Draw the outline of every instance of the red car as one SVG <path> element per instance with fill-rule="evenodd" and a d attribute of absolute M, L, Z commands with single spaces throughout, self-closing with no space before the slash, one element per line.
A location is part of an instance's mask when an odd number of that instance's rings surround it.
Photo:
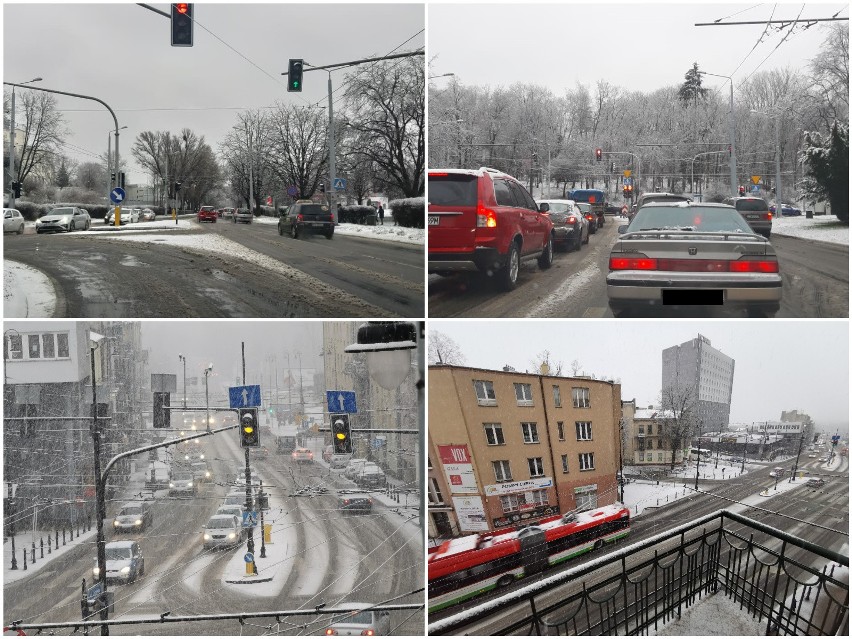
<path fill-rule="evenodd" d="M 459 169 L 436 169 L 428 171 L 428 272 L 446 275 L 458 272 L 481 272 L 496 279 L 504 290 L 512 290 L 517 284 L 521 261 L 537 259 L 539 268 L 546 269 L 552 265 L 554 237 L 553 224 L 548 214 L 549 206 L 545 203 L 538 205 L 523 185 L 513 177 L 491 168 L 484 167 L 475 170 Z"/>
<path fill-rule="evenodd" d="M 197 214 L 197 220 L 199 223 L 205 221 L 216 222 L 218 217 L 215 208 L 212 206 L 202 206 Z"/>

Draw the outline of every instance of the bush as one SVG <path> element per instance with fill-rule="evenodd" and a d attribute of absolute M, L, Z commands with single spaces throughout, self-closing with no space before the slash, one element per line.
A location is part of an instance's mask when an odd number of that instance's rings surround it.
<path fill-rule="evenodd" d="M 372 222 L 375 224 L 376 209 L 372 206 L 368 205 L 347 205 L 338 207 L 338 223 L 350 223 L 364 225 L 368 223 L 369 216 L 374 216 Z"/>
<path fill-rule="evenodd" d="M 407 198 L 389 201 L 388 207 L 393 213 L 393 217 L 396 225 L 412 228 L 425 228 L 425 197 L 419 197 L 417 198 Z"/>

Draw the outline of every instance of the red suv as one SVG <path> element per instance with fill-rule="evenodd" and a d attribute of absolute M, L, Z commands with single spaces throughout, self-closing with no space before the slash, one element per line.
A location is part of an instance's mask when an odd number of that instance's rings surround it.
<path fill-rule="evenodd" d="M 553 225 L 548 214 L 549 207 L 545 202 L 538 206 L 531 195 L 515 178 L 494 169 L 484 167 L 476 170 L 459 169 L 429 170 L 428 177 L 428 273 L 448 274 L 466 271 L 478 271 L 494 277 L 506 291 L 516 287 L 521 261 L 536 258 L 541 269 L 548 269 L 553 261 Z"/>
<path fill-rule="evenodd" d="M 217 212 L 213 206 L 202 206 L 197 214 L 197 220 L 199 223 L 203 221 L 209 221 L 215 223 L 217 220 Z"/>

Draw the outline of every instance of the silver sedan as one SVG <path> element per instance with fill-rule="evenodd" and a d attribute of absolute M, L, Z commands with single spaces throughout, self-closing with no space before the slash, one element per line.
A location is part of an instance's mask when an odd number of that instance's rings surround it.
<path fill-rule="evenodd" d="M 727 309 L 744 309 L 748 314 L 758 316 L 774 315 L 779 308 L 782 294 L 782 283 L 775 251 L 767 239 L 753 232 L 737 210 L 730 205 L 682 202 L 675 204 L 652 204 L 641 207 L 628 226 L 618 227 L 619 236 L 610 254 L 607 290 L 610 308 L 616 316 L 635 310 L 664 307 L 685 308 L 721 307 Z"/>

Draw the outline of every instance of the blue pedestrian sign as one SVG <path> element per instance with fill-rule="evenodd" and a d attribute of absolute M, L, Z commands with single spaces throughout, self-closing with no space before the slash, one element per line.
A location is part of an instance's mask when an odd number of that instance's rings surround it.
<path fill-rule="evenodd" d="M 327 390 L 327 404 L 329 413 L 357 413 L 356 399 L 354 391 L 331 390 Z"/>
<path fill-rule="evenodd" d="M 752 186 L 752 192 L 759 192 L 759 186 L 755 184 L 755 185 Z"/>
<path fill-rule="evenodd" d="M 234 408 L 257 407 L 261 405 L 260 385 L 250 385 L 244 386 L 229 387 L 229 392 L 230 408 Z"/>
<path fill-rule="evenodd" d="M 110 198 L 111 202 L 115 204 L 119 204 L 125 200 L 126 196 L 124 189 L 117 187 L 112 189 L 110 193 Z"/>
<path fill-rule="evenodd" d="M 254 561 L 254 555 L 251 553 L 247 552 L 244 556 L 244 561 L 247 563 L 253 563 Z"/>
<path fill-rule="evenodd" d="M 346 180 L 343 178 L 335 178 L 333 182 L 333 186 L 334 190 L 338 191 L 342 191 L 346 189 Z"/>
<path fill-rule="evenodd" d="M 243 521 L 242 523 L 243 527 L 251 527 L 257 525 L 257 517 L 258 519 L 257 511 L 248 511 L 243 513 Z"/>
<path fill-rule="evenodd" d="M 298 190 L 296 186 L 289 186 L 287 189 L 287 194 L 292 197 L 294 197 L 298 194 Z"/>
<path fill-rule="evenodd" d="M 101 594 L 101 583 L 97 582 L 87 590 L 87 598 L 91 605 Z"/>

